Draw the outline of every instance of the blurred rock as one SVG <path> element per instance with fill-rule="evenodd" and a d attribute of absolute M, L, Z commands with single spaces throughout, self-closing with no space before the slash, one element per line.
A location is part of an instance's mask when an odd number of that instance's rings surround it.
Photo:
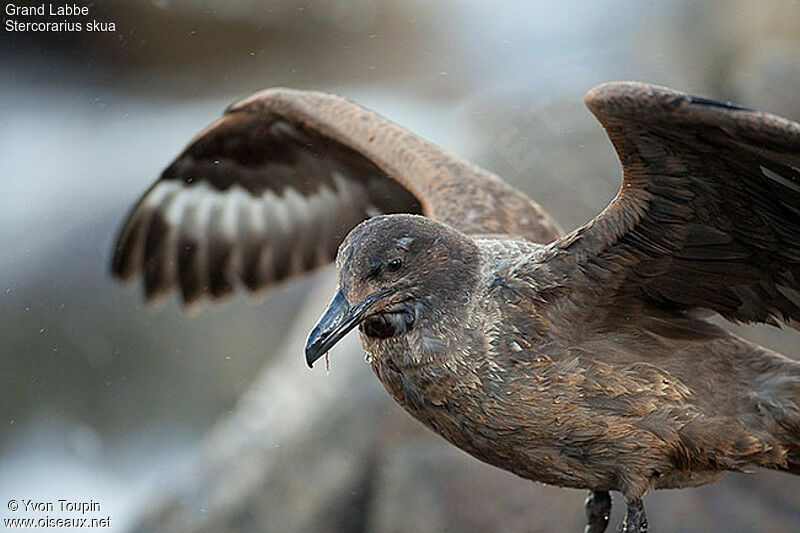
<path fill-rule="evenodd" d="M 788 117 L 800 121 L 800 37 L 796 40 L 764 40 L 736 59 L 732 65 L 730 83 L 738 101 L 747 102 L 748 106 Z"/>
<path fill-rule="evenodd" d="M 332 371 L 328 376 L 318 364 L 315 372 L 310 372 L 303 362 L 302 348 L 308 327 L 313 324 L 321 307 L 307 306 L 297 319 L 295 326 L 278 358 L 267 367 L 249 392 L 245 394 L 235 412 L 218 424 L 206 440 L 192 471 L 180 484 L 181 490 L 154 499 L 159 503 L 137 527 L 138 531 L 305 531 L 329 529 L 354 530 L 363 513 L 359 511 L 376 436 L 372 429 L 382 404 L 376 384 L 354 376 L 365 366 L 351 335 L 336 351 Z M 333 289 L 330 277 L 310 301 L 321 302 Z"/>

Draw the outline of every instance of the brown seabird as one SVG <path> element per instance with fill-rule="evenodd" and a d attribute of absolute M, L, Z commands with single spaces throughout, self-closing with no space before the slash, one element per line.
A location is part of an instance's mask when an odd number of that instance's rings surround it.
<path fill-rule="evenodd" d="M 800 325 L 800 124 L 775 116 L 646 84 L 617 82 L 592 88 L 585 102 L 606 130 L 623 164 L 623 183 L 614 201 L 589 223 L 564 236 L 538 205 L 494 176 L 345 99 L 321 93 L 272 88 L 232 105 L 223 117 L 196 136 L 135 207 L 119 236 L 112 269 L 123 280 L 143 273 L 145 294 L 150 301 L 179 286 L 185 303 L 222 296 L 240 285 L 254 291 L 336 259 L 340 289 L 307 341 L 306 358 L 309 366 L 351 329 L 358 327 L 368 361 L 391 396 L 416 418 L 475 457 L 529 479 L 560 486 L 589 489 L 587 532 L 605 531 L 611 506 L 609 490 L 621 491 L 628 503 L 621 531 L 647 531 L 642 498 L 649 489 L 697 486 L 714 481 L 726 471 L 758 466 L 800 474 L 800 364 L 733 335 L 704 320 L 714 312 L 734 322 Z"/>

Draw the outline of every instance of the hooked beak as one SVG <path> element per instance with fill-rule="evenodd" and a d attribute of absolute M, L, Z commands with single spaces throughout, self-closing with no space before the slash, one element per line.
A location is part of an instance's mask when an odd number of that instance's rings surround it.
<path fill-rule="evenodd" d="M 355 306 L 351 307 L 340 288 L 338 289 L 327 309 L 309 335 L 305 349 L 306 361 L 309 367 L 313 367 L 313 363 L 321 357 L 350 331 L 357 326 L 366 316 L 368 312 L 378 301 L 395 292 L 393 288 L 388 288 L 371 295 Z"/>

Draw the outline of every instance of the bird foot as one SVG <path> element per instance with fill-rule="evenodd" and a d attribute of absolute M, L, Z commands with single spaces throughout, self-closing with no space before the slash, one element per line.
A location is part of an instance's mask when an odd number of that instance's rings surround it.
<path fill-rule="evenodd" d="M 626 514 L 620 528 L 620 533 L 647 533 L 648 525 L 643 503 L 641 500 L 635 500 L 633 501 L 628 501 Z"/>
<path fill-rule="evenodd" d="M 609 520 L 612 502 L 609 491 L 590 491 L 585 502 L 585 507 L 587 519 L 587 524 L 583 533 L 602 533 L 606 530 Z"/>

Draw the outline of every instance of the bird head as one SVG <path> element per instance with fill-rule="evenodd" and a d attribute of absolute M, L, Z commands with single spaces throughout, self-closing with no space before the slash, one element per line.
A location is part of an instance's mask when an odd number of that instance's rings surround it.
<path fill-rule="evenodd" d="M 442 319 L 448 313 L 457 314 L 466 307 L 479 273 L 479 251 L 472 239 L 447 225 L 422 216 L 410 215 L 388 215 L 371 218 L 354 228 L 340 246 L 336 261 L 338 288 L 328 308 L 310 334 L 306 346 L 306 361 L 310 366 L 351 330 L 358 327 L 363 336 L 371 340 L 394 338 L 418 329 L 423 329 Z"/>

